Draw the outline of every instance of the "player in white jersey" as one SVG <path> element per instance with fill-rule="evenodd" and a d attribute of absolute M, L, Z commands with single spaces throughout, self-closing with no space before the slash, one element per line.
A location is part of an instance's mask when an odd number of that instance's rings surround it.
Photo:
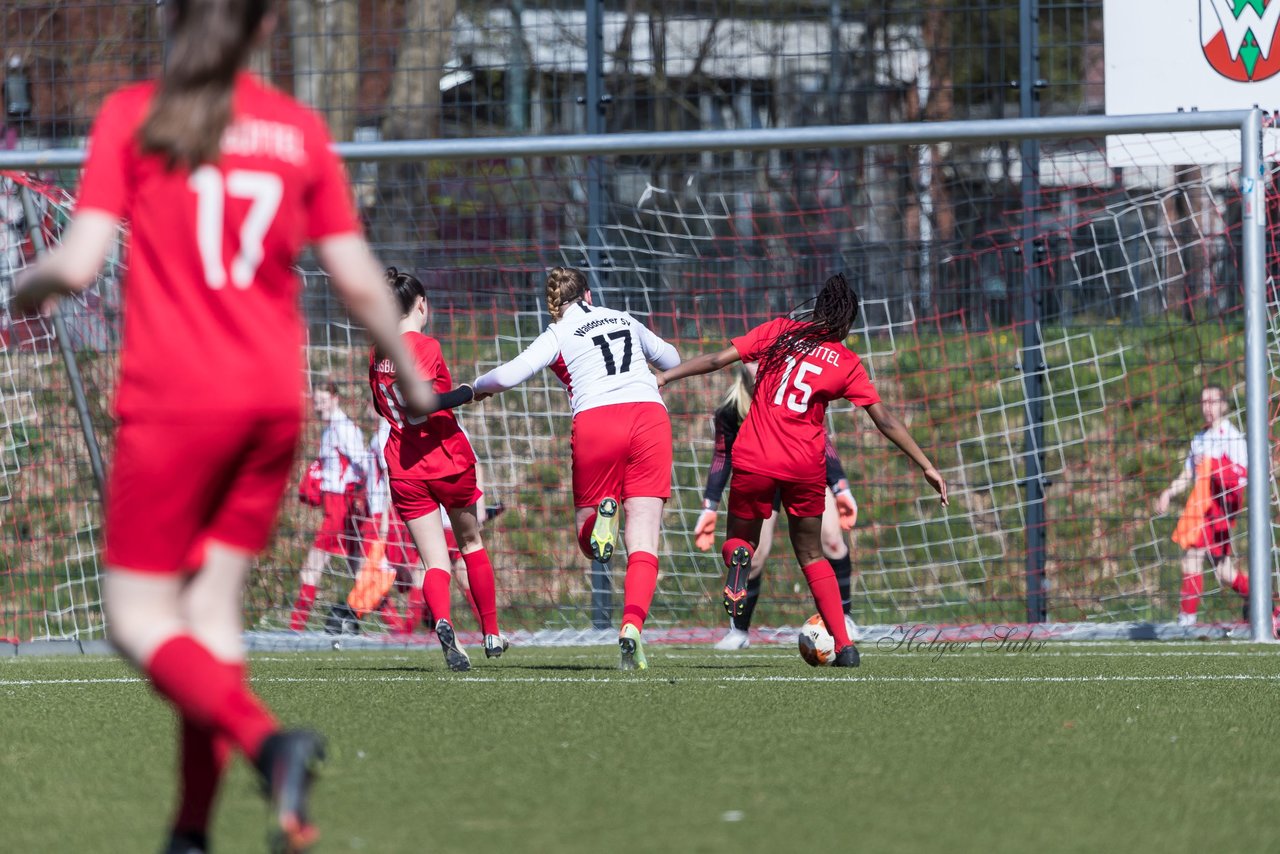
<path fill-rule="evenodd" d="M 1205 428 L 1192 437 L 1190 450 L 1179 474 L 1156 500 L 1156 512 L 1166 513 L 1172 498 L 1192 486 L 1192 492 L 1173 534 L 1174 541 L 1184 547 L 1178 625 L 1195 625 L 1203 586 L 1202 567 L 1208 557 L 1221 586 L 1235 590 L 1248 602 L 1249 580 L 1247 572 L 1239 572 L 1234 565 L 1230 534 L 1241 506 L 1247 479 L 1247 447 L 1244 435 L 1226 418 L 1228 405 L 1224 388 L 1216 383 L 1203 387 L 1200 402 Z"/>
<path fill-rule="evenodd" d="M 560 266 L 549 271 L 546 287 L 547 303 L 553 322 L 526 350 L 509 362 L 479 377 L 473 385 L 478 400 L 518 385 L 549 366 L 567 387 L 573 414 L 572 438 L 573 488 L 579 546 L 585 555 L 606 562 L 611 558 L 618 531 L 619 501 L 628 518 L 624 538 L 628 554 L 623 620 L 619 640 L 622 669 L 644 669 L 647 665 L 640 636 L 656 589 L 658 571 L 657 551 L 664 501 L 670 496 L 672 449 L 670 420 L 649 364 L 665 370 L 680 363 L 678 351 L 626 312 L 594 306 L 584 273 Z"/>

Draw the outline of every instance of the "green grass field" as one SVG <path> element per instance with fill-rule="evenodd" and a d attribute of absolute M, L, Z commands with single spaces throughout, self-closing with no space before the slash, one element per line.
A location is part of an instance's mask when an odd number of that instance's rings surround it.
<path fill-rule="evenodd" d="M 478 658 L 470 675 L 447 673 L 439 652 L 290 654 L 254 658 L 254 685 L 286 721 L 312 724 L 328 734 L 331 757 L 314 799 L 324 852 L 744 852 L 1097 851 L 1152 852 L 1274 850 L 1280 809 L 1280 650 L 1227 643 L 1084 645 L 1057 643 L 1017 655 L 970 649 L 945 655 L 866 649 L 859 671 L 812 670 L 787 646 L 718 654 L 704 648 L 651 647 L 649 672 L 619 673 L 614 648 L 514 649 L 498 662 Z M 115 660 L 93 657 L 0 659 L 0 849 L 9 852 L 143 852 L 156 851 L 172 805 L 172 716 L 133 673 Z M 261 851 L 265 811 L 244 764 L 234 765 L 213 829 L 218 852 Z"/>

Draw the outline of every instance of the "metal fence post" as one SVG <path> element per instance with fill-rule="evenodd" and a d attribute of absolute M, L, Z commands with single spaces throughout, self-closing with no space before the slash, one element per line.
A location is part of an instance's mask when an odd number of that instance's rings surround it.
<path fill-rule="evenodd" d="M 1028 138 L 1021 142 L 1021 189 L 1022 223 L 1019 243 L 1022 259 L 1022 348 L 1021 359 L 1026 417 L 1024 476 L 1026 511 L 1026 557 L 1025 566 L 1027 622 L 1038 623 L 1047 620 L 1047 599 L 1045 577 L 1046 518 L 1043 473 L 1043 442 L 1044 424 L 1043 377 L 1046 369 L 1041 338 L 1042 292 L 1040 257 L 1043 245 L 1037 234 L 1037 211 L 1040 188 L 1040 146 L 1038 140 Z M 1035 119 L 1039 113 L 1039 57 L 1037 0 L 1020 0 L 1020 119 Z"/>
<path fill-rule="evenodd" d="M 60 308 L 54 308 L 51 314 L 55 334 L 73 394 L 74 403 L 80 422 L 88 453 L 92 473 L 100 501 L 105 499 L 105 471 L 100 448 L 92 422 L 82 380 L 63 314 Z M 48 249 L 40 228 L 43 218 L 35 204 L 31 190 L 24 185 L 19 190 L 32 247 L 38 256 L 44 255 Z"/>
<path fill-rule="evenodd" d="M 1252 640 L 1256 642 L 1274 641 L 1271 617 L 1271 586 L 1272 538 L 1268 387 L 1267 286 L 1264 252 L 1267 221 L 1266 175 L 1262 155 L 1262 113 L 1256 108 L 1249 112 L 1241 128 L 1242 159 L 1241 188 L 1243 240 L 1242 244 L 1245 309 L 1246 428 L 1248 452 L 1249 581 L 1250 593 L 1248 608 Z"/>

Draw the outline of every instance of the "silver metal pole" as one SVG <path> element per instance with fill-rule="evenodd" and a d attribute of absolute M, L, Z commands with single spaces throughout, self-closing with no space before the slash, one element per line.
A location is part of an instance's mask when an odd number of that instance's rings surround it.
<path fill-rule="evenodd" d="M 926 143 L 953 142 L 1215 130 L 1238 130 L 1246 119 L 1246 111 L 1208 111 L 1127 116 L 1086 116 L 872 125 L 842 125 L 813 127 L 620 134 L 601 134 L 392 141 L 338 144 L 334 149 L 345 159 L 362 162 L 392 162 L 425 159 L 456 159 L 652 153 L 819 148 L 889 144 L 917 145 Z M 83 149 L 55 149 L 51 150 L 0 152 L 0 169 L 41 170 L 78 167 L 83 161 Z"/>
<path fill-rule="evenodd" d="M 1245 309 L 1246 426 L 1248 453 L 1249 580 L 1250 584 L 1249 617 L 1252 641 L 1261 642 L 1274 641 L 1271 619 L 1271 566 L 1272 546 L 1268 404 L 1268 378 L 1267 305 L 1265 255 L 1265 237 L 1267 216 L 1265 168 L 1262 159 L 1262 112 L 1255 108 L 1249 112 L 1241 127 L 1242 155 L 1243 268 Z"/>
<path fill-rule="evenodd" d="M 91 469 L 100 500 L 105 500 L 105 472 L 100 448 L 92 422 L 82 380 L 61 309 L 55 307 L 51 314 L 55 335 L 72 390 L 74 403 L 81 425 L 88 452 Z M 23 185 L 20 189 L 20 195 L 32 245 L 38 256 L 46 254 L 47 246 L 40 225 L 42 218 L 33 198 L 32 190 Z"/>

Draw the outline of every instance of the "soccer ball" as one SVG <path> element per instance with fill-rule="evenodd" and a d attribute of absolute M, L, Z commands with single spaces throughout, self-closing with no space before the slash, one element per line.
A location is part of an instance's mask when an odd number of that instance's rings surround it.
<path fill-rule="evenodd" d="M 802 626 L 798 635 L 798 645 L 800 654 L 804 661 L 812 666 L 830 666 L 836 657 L 835 640 L 827 630 L 820 614 L 814 614 Z M 846 629 L 851 640 L 856 640 L 858 633 L 856 625 L 850 616 L 845 614 Z"/>

